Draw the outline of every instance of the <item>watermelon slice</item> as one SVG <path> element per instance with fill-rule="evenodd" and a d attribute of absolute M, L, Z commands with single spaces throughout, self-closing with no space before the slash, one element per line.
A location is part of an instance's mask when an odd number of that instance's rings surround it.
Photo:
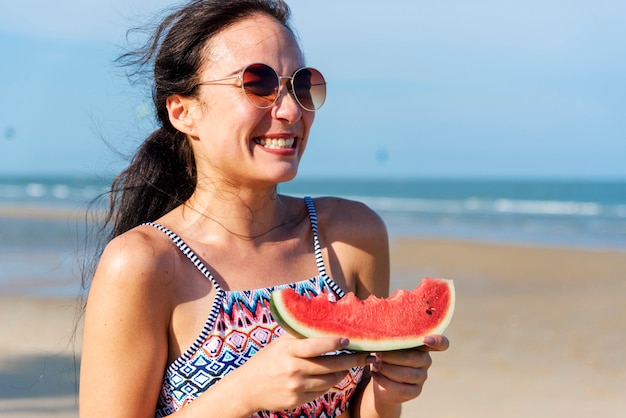
<path fill-rule="evenodd" d="M 346 349 L 371 352 L 404 349 L 423 345 L 423 337 L 427 335 L 442 334 L 450 322 L 454 312 L 455 296 L 453 280 L 425 278 L 413 291 L 398 290 L 388 298 L 379 298 L 371 296 L 365 300 L 360 300 L 351 292 L 338 301 L 330 301 L 325 293 L 311 298 L 300 295 L 290 288 L 281 289 L 273 292 L 271 298 L 271 311 L 277 322 L 290 333 L 299 337 L 339 336 L 348 338 L 350 342 Z"/>

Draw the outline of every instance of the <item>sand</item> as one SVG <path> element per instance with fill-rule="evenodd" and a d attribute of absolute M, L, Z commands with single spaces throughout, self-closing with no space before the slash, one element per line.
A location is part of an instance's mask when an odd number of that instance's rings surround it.
<path fill-rule="evenodd" d="M 542 248 L 447 240 L 397 238 L 392 241 L 393 287 L 413 288 L 423 276 L 436 276 L 454 279 L 457 292 L 457 310 L 447 333 L 452 347 L 446 352 L 433 354 L 434 363 L 422 396 L 405 406 L 403 417 L 414 418 L 427 416 L 472 418 L 477 417 L 623 417 L 626 411 L 626 251 Z M 76 417 L 77 348 L 81 345 L 72 343 L 75 300 L 32 298 L 5 294 L 0 297 L 0 399 L 0 417 Z"/>
<path fill-rule="evenodd" d="M 3 294 L 0 298 L 0 375 L 0 417 L 32 418 L 39 417 L 77 417 L 77 379 L 80 343 L 75 344 L 73 340 L 76 301 L 70 299 L 32 298 Z"/>
<path fill-rule="evenodd" d="M 447 332 L 452 344 L 447 352 L 433 354 L 434 363 L 422 396 L 406 405 L 403 417 L 435 416 L 441 418 L 464 417 L 626 417 L 626 260 L 626 252 L 543 248 L 435 240 L 405 240 L 394 243 L 393 262 L 395 277 L 400 279 L 398 285 L 408 285 L 412 276 L 431 275 L 455 279 L 457 303 L 454 319 Z"/>

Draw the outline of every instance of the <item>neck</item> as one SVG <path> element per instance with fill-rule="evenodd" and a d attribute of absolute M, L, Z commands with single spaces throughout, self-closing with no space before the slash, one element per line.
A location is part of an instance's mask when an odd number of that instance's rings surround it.
<path fill-rule="evenodd" d="M 212 182 L 207 182 L 198 185 L 195 192 L 183 207 L 183 216 L 195 230 L 204 232 L 221 230 L 238 237 L 246 239 L 252 239 L 263 236 L 290 221 L 289 211 L 285 203 L 277 193 L 276 185 L 260 189 L 245 188 L 241 185 L 237 185 Z"/>

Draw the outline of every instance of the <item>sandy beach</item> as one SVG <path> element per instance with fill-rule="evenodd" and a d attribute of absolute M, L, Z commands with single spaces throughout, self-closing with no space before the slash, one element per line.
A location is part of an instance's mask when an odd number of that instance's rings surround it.
<path fill-rule="evenodd" d="M 447 352 L 433 354 L 434 362 L 422 396 L 405 406 L 405 417 L 437 416 L 441 418 L 508 417 L 623 417 L 626 410 L 626 302 L 626 252 L 576 249 L 560 249 L 432 240 L 402 240 L 393 243 L 393 266 L 397 285 L 406 286 L 409 277 L 431 275 L 454 279 L 458 295 L 455 316 L 448 330 L 451 346 Z"/>
<path fill-rule="evenodd" d="M 392 241 L 393 288 L 413 288 L 424 275 L 454 279 L 457 292 L 456 314 L 447 333 L 452 345 L 446 353 L 433 353 L 434 363 L 422 396 L 405 406 L 403 417 L 437 416 L 441 418 L 506 417 L 622 417 L 626 408 L 626 302 L 626 251 L 531 247 L 434 239 L 396 238 Z M 0 298 L 0 405 L 0 417 L 77 417 L 76 388 L 80 341 L 72 342 L 76 302 L 70 299 L 36 298 L 12 295 L 5 292 Z"/>

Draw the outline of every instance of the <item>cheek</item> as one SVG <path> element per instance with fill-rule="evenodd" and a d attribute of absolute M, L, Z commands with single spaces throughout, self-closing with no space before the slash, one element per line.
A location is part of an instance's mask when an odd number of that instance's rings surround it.
<path fill-rule="evenodd" d="M 204 108 L 204 116 L 203 127 L 206 135 L 215 136 L 226 137 L 231 140 L 250 133 L 260 121 L 259 112 L 249 104 L 241 101 L 235 101 L 231 98 L 227 98 L 222 102 L 214 102 Z"/>
<path fill-rule="evenodd" d="M 305 139 L 308 139 L 309 133 L 310 135 L 311 128 L 315 119 L 315 112 L 312 112 L 304 111 L 302 115 L 302 120 L 304 127 L 304 135 Z"/>

